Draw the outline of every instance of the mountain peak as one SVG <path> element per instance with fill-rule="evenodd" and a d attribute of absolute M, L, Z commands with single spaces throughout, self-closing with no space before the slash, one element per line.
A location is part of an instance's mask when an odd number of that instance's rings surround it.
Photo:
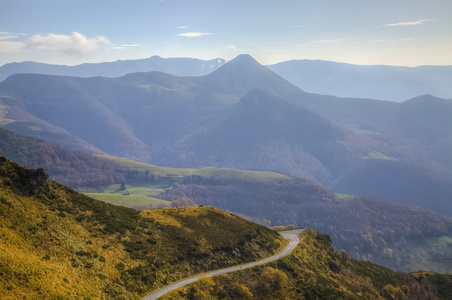
<path fill-rule="evenodd" d="M 259 63 L 251 56 L 247 54 L 242 54 L 229 61 L 217 70 L 219 73 L 226 72 L 233 72 L 237 75 L 242 74 L 241 76 L 247 75 L 251 75 L 256 72 L 266 70 L 268 73 L 269 69 Z"/>
<path fill-rule="evenodd" d="M 282 92 L 283 94 L 292 93 L 298 93 L 302 91 L 300 90 L 282 78 L 266 67 L 257 62 L 253 57 L 247 54 L 242 54 L 222 66 L 217 70 L 205 77 L 208 85 L 211 89 L 215 89 L 219 92 L 238 93 L 245 93 L 253 89 L 261 89 L 267 92 L 274 93 Z"/>
<path fill-rule="evenodd" d="M 235 63 L 249 63 L 258 64 L 260 65 L 251 55 L 247 54 L 241 54 L 239 55 L 229 62 L 230 63 L 234 62 Z"/>

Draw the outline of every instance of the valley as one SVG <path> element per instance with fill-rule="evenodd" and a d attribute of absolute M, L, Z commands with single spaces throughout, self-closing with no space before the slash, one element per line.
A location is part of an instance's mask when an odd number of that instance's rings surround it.
<path fill-rule="evenodd" d="M 163 299 L 191 299 L 203 291 L 215 299 L 226 298 L 260 299 L 268 286 L 260 286 L 256 278 L 277 280 L 279 285 L 266 292 L 271 299 L 292 299 L 299 297 L 351 297 L 364 294 L 372 299 L 434 294 L 446 300 L 452 271 L 452 127 L 452 100 L 429 95 L 419 95 L 401 102 L 313 94 L 302 90 L 265 66 L 248 55 L 241 55 L 232 60 L 193 61 L 181 59 L 169 60 L 156 57 L 140 62 L 141 67 L 158 61 L 159 70 L 105 76 L 98 65 L 80 66 L 77 72 L 86 69 L 86 76 L 75 77 L 71 68 L 60 68 L 59 75 L 15 74 L 0 82 L 0 152 L 2 178 L 0 216 L 2 235 L 0 272 L 5 275 L 0 292 L 24 296 L 135 299 L 163 286 L 198 273 L 257 260 L 273 255 L 284 247 L 286 241 L 269 227 L 308 228 L 292 254 L 275 262 L 220 277 L 205 278 L 165 295 Z M 35 174 L 46 177 L 36 186 Z M 186 70 L 188 65 L 194 73 L 172 74 Z M 20 164 L 37 171 L 22 168 L 11 161 Z M 320 262 L 313 260 L 317 251 Z M 327 281 L 331 286 L 322 290 Z"/>
<path fill-rule="evenodd" d="M 45 171 L 26 169 L 0 156 L 0 273 L 0 291 L 5 299 L 25 298 L 77 298 L 140 299 L 152 291 L 193 274 L 262 259 L 280 251 L 288 244 L 278 233 L 265 227 L 245 220 L 227 212 L 205 206 L 159 209 L 139 211 L 109 204 L 89 198 L 48 179 Z M 448 286 L 452 280 L 450 275 L 420 272 L 411 274 L 396 272 L 369 262 L 352 259 L 345 251 L 334 252 L 329 237 L 306 228 L 301 234 L 301 240 L 290 254 L 275 261 L 251 268 L 212 278 L 207 277 L 166 295 L 161 299 L 185 299 L 202 295 L 217 299 L 226 297 L 248 299 L 285 299 L 301 297 L 337 297 L 387 299 L 394 297 L 436 297 L 447 300 L 450 296 Z"/>

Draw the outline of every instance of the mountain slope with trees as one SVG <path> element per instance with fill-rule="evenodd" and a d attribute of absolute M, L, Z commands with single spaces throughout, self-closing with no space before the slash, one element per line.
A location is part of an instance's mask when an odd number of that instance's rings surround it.
<path fill-rule="evenodd" d="M 443 203 L 451 207 L 446 188 L 438 193 L 431 187 L 452 184 L 452 168 L 449 154 L 452 150 L 451 110 L 452 101 L 426 96 L 400 103 L 362 99 L 340 98 L 312 94 L 302 91 L 247 55 L 241 55 L 208 75 L 197 77 L 183 77 L 156 72 L 130 74 L 119 78 L 82 78 L 40 75 L 14 75 L 0 83 L 0 121 L 3 127 L 21 133 L 46 139 L 52 135 L 49 128 L 59 128 L 62 132 L 110 155 L 124 157 L 164 166 L 191 168 L 209 167 L 232 167 L 266 171 L 274 171 L 315 181 L 329 188 L 339 187 L 343 193 L 352 194 L 357 190 L 360 195 L 381 196 L 372 190 L 385 189 L 387 198 L 404 203 L 415 203 L 424 208 L 446 213 L 451 209 L 437 210 Z M 439 195 L 427 201 L 410 202 L 409 197 L 400 198 L 400 186 L 390 185 L 397 180 L 387 160 L 400 162 L 401 173 L 421 172 L 420 176 L 406 176 L 407 182 L 401 194 L 409 194 L 409 186 L 418 185 L 425 195 Z M 351 186 L 341 180 L 362 174 L 361 164 L 369 168 L 369 186 Z M 74 139 L 64 138 L 58 142 L 73 149 Z M 431 184 L 415 178 L 438 179 L 440 184 Z M 372 179 L 387 176 L 387 185 Z"/>
<path fill-rule="evenodd" d="M 32 170 L 24 168 L 0 156 L 0 288 L 0 294 L 6 299 L 27 297 L 32 298 L 95 298 L 136 299 L 161 286 L 185 277 L 208 270 L 255 260 L 271 255 L 281 247 L 284 243 L 276 232 L 217 209 L 206 207 L 180 208 L 145 211 L 138 211 L 94 200 L 47 179 L 47 175 L 43 169 Z"/>
<path fill-rule="evenodd" d="M 208 207 L 178 208 L 143 211 L 138 211 L 97 201 L 77 193 L 55 182 L 49 181 L 43 169 L 32 170 L 24 168 L 0 156 L 0 272 L 0 292 L 5 299 L 26 297 L 35 298 L 93 298 L 138 299 L 155 289 L 188 276 L 208 270 L 259 259 L 271 255 L 285 244 L 276 232 L 223 211 Z M 262 268 L 256 268 L 209 280 L 202 280 L 184 292 L 177 292 L 176 299 L 183 293 L 194 294 L 212 294 L 216 300 L 228 295 L 245 299 L 265 295 L 279 299 L 290 298 L 294 295 L 341 296 L 368 295 L 374 298 L 391 299 L 395 296 L 415 296 L 438 295 L 440 299 L 446 299 L 451 295 L 446 287 L 451 277 L 438 274 L 400 274 L 368 262 L 361 262 L 350 259 L 344 251 L 338 254 L 332 250 L 329 238 L 312 230 L 305 230 L 302 241 L 292 255 Z"/>

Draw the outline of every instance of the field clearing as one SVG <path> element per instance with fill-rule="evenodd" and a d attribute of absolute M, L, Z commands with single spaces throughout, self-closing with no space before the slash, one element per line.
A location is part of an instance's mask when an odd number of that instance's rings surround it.
<path fill-rule="evenodd" d="M 155 198 L 137 194 L 124 195 L 120 194 L 100 193 L 83 193 L 86 195 L 97 200 L 109 203 L 120 206 L 123 206 L 131 208 L 144 207 L 149 206 L 160 207 L 164 206 L 169 207 L 172 202 L 168 201 Z"/>
<path fill-rule="evenodd" d="M 335 193 L 336 198 L 339 199 L 344 200 L 348 200 L 353 198 L 356 196 L 345 194 Z"/>
<path fill-rule="evenodd" d="M 156 166 L 133 160 L 103 155 L 96 155 L 99 157 L 105 158 L 113 161 L 120 165 L 123 170 L 127 170 L 143 172 L 149 171 L 149 173 L 161 176 L 169 176 L 180 177 L 196 175 L 197 176 L 221 178 L 227 178 L 251 180 L 261 181 L 290 180 L 289 176 L 279 173 L 273 172 L 257 171 L 243 170 L 232 168 L 227 168 L 209 167 L 197 169 L 183 169 L 164 167 Z"/>

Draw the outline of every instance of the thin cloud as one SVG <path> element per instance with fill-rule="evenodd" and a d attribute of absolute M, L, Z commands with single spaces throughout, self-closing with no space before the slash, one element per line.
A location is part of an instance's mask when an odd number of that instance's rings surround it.
<path fill-rule="evenodd" d="M 140 47 L 143 45 L 137 44 L 124 44 L 120 45 L 120 47 Z"/>
<path fill-rule="evenodd" d="M 237 47 L 233 44 L 228 44 L 228 49 L 237 49 Z"/>
<path fill-rule="evenodd" d="M 188 33 L 183 33 L 175 35 L 175 36 L 182 37 L 187 37 L 191 38 L 196 37 L 200 37 L 205 36 L 212 35 L 212 33 L 198 32 L 186 32 Z"/>
<path fill-rule="evenodd" d="M 434 21 L 432 20 L 434 19 L 421 19 L 423 20 L 419 20 L 410 22 L 404 22 L 394 23 L 386 24 L 385 26 L 393 27 L 402 26 L 409 26 L 420 25 L 426 22 Z"/>
<path fill-rule="evenodd" d="M 180 29 L 186 29 L 189 27 L 185 26 L 180 26 L 176 28 Z"/>
<path fill-rule="evenodd" d="M 72 32 L 72 35 L 68 35 L 48 33 L 46 36 L 38 35 L 40 34 L 34 35 L 25 41 L 25 47 L 29 49 L 33 49 L 48 50 L 56 52 L 69 54 L 73 55 L 84 56 L 99 50 L 104 46 L 109 46 L 113 44 L 105 37 L 100 36 L 89 38 L 82 34 L 77 32 Z"/>
<path fill-rule="evenodd" d="M 341 39 L 336 39 L 322 40 L 318 40 L 314 42 L 316 43 L 327 44 L 334 43 L 338 43 L 351 40 L 356 39 L 354 38 L 345 38 Z"/>
<path fill-rule="evenodd" d="M 0 36 L 0 40 L 14 39 L 15 38 L 20 37 L 16 35 L 2 35 L 4 36 Z"/>
<path fill-rule="evenodd" d="M 21 42 L 2 41 L 0 41 L 0 53 L 13 53 L 21 51 L 24 48 L 25 44 Z"/>
<path fill-rule="evenodd" d="M 142 47 L 142 45 L 138 44 L 122 44 L 118 46 L 111 46 L 110 49 L 118 50 L 122 50 L 127 48 L 138 47 Z"/>

